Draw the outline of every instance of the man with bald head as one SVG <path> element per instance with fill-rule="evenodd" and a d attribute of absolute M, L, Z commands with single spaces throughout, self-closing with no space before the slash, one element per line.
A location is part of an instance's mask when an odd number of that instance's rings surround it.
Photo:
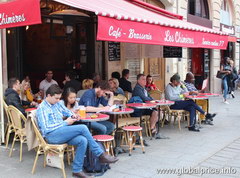
<path fill-rule="evenodd" d="M 194 84 L 195 82 L 195 78 L 193 73 L 189 72 L 186 75 L 186 81 L 185 79 L 184 83 L 187 89 L 190 93 L 192 95 L 198 95 L 200 93 L 204 92 L 204 90 L 197 90 L 197 89 Z M 204 111 L 207 111 L 208 109 L 208 101 L 206 100 L 197 100 L 196 103 L 197 105 L 201 106 Z M 206 119 L 205 120 L 205 116 L 204 114 L 200 114 L 200 119 L 205 123 L 211 125 L 213 125 L 212 120 Z M 213 114 L 213 118 L 215 115 L 217 114 Z"/>

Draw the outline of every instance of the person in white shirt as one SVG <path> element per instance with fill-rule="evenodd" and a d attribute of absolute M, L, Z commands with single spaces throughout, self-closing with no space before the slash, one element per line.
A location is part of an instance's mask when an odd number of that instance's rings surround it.
<path fill-rule="evenodd" d="M 48 70 L 46 74 L 46 78 L 43 80 L 41 82 L 39 86 L 40 93 L 41 92 L 45 93 L 44 94 L 44 98 L 45 98 L 46 90 L 53 84 L 57 84 L 58 86 L 58 84 L 55 80 L 51 79 L 53 78 L 53 72 L 52 70 Z"/>

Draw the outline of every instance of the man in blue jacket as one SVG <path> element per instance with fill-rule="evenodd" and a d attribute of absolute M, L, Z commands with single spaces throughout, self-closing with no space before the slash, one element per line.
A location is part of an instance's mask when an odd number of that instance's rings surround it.
<path fill-rule="evenodd" d="M 149 94 L 145 88 L 146 82 L 146 76 L 143 74 L 138 74 L 137 77 L 137 83 L 133 91 L 132 96 L 139 96 L 142 100 L 144 102 L 153 100 L 153 99 Z M 156 109 L 150 110 L 152 109 L 146 109 L 141 111 L 143 112 L 141 113 L 140 114 L 145 115 L 149 115 L 150 117 L 150 125 L 151 131 L 153 135 L 157 132 L 156 125 L 156 124 L 158 120 L 158 111 L 157 113 Z M 139 114 L 136 113 L 132 116 L 139 117 Z"/>

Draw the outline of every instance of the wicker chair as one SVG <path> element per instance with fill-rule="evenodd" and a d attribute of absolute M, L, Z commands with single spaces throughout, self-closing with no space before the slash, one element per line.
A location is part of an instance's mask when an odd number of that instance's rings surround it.
<path fill-rule="evenodd" d="M 9 106 L 8 107 L 8 111 L 12 125 L 13 129 L 14 134 L 15 133 L 12 145 L 10 150 L 9 157 L 11 157 L 15 142 L 18 141 L 20 141 L 20 163 L 22 160 L 22 147 L 23 143 L 26 143 L 26 131 L 24 127 L 23 126 L 26 121 L 26 117 L 15 107 L 11 105 Z"/>
<path fill-rule="evenodd" d="M 149 95 L 155 100 L 160 100 L 162 97 L 163 92 L 159 90 L 151 90 L 150 92 L 149 90 Z"/>
<path fill-rule="evenodd" d="M 64 151 L 69 149 L 67 144 L 58 144 L 60 145 L 54 144 L 49 144 L 45 141 L 40 132 L 37 125 L 36 124 L 35 117 L 29 116 L 29 119 L 31 119 L 34 131 L 36 135 L 37 139 L 39 143 L 38 149 L 37 150 L 35 159 L 32 170 L 32 174 L 34 174 L 38 158 L 40 154 L 44 153 L 44 167 L 46 167 L 46 157 L 48 153 L 51 153 L 58 154 L 61 160 L 61 167 L 63 175 L 64 178 L 66 178 L 65 168 L 64 161 Z"/>
<path fill-rule="evenodd" d="M 8 147 L 9 142 L 10 134 L 14 132 L 14 129 L 9 115 L 8 106 L 4 100 L 3 98 L 3 105 L 5 113 L 7 118 L 7 122 L 5 134 L 6 138 L 5 136 L 5 143 L 7 149 Z"/>
<path fill-rule="evenodd" d="M 181 129 L 181 120 L 185 120 L 184 119 L 186 116 L 188 121 L 188 126 L 189 124 L 190 117 L 189 112 L 188 112 L 184 110 L 178 110 L 170 109 L 170 107 L 168 106 L 164 106 L 164 108 L 163 108 L 165 111 L 165 116 L 163 117 L 162 124 L 162 128 L 163 126 L 165 121 L 167 116 L 168 116 L 168 120 L 170 124 L 171 122 L 172 117 L 174 117 L 174 124 L 177 119 L 178 122 L 178 127 L 180 131 Z"/>

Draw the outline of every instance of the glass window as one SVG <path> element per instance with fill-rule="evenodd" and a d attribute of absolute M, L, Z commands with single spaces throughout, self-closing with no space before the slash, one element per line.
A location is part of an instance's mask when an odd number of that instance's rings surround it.
<path fill-rule="evenodd" d="M 207 0 L 189 0 L 188 7 L 189 14 L 197 16 L 204 18 L 210 19 L 209 18 L 209 9 Z"/>

